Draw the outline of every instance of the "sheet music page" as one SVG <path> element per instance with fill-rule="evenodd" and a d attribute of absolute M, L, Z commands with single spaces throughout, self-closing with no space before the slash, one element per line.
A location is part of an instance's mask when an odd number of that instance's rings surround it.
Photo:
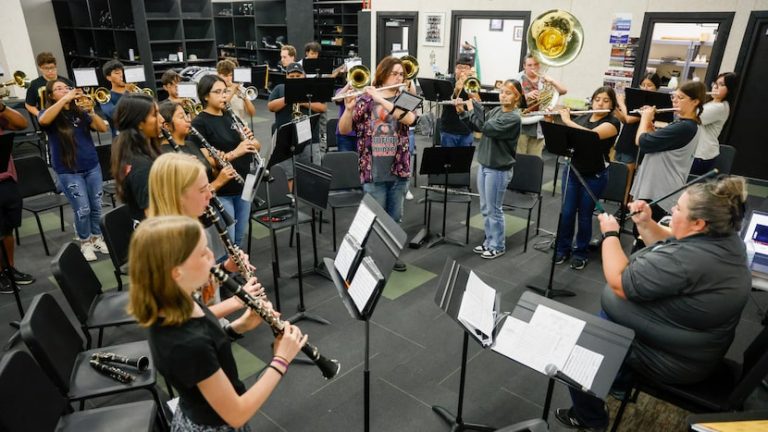
<path fill-rule="evenodd" d="M 125 66 L 124 71 L 124 79 L 126 83 L 135 83 L 146 82 L 145 73 L 143 66 Z"/>
<path fill-rule="evenodd" d="M 240 67 L 235 69 L 233 75 L 233 81 L 237 83 L 252 83 L 252 69 L 249 67 Z"/>
<path fill-rule="evenodd" d="M 299 144 L 310 141 L 312 138 L 312 133 L 311 128 L 310 121 L 307 117 L 306 119 L 300 121 L 295 124 L 297 137 L 297 143 Z"/>
<path fill-rule="evenodd" d="M 363 245 L 376 217 L 374 212 L 364 204 L 361 204 L 358 209 L 349 229 L 349 234 L 361 245 Z"/>
<path fill-rule="evenodd" d="M 497 336 L 495 351 L 546 375 L 545 366 L 551 363 L 563 370 L 566 363 L 586 323 L 582 320 L 567 315 L 542 305 L 538 305 L 530 322 L 522 325 L 510 320 L 517 320 L 511 317 L 507 318 L 501 332 Z"/>
<path fill-rule="evenodd" d="M 376 288 L 378 283 L 378 279 L 368 267 L 369 266 L 361 264 L 356 272 L 348 291 L 354 302 L 359 312 L 362 313 L 368 301 Z"/>
<path fill-rule="evenodd" d="M 196 84 L 193 82 L 181 82 L 177 84 L 177 91 L 178 97 L 182 98 L 186 98 L 197 99 Z"/>
<path fill-rule="evenodd" d="M 476 332 L 476 336 L 482 341 L 484 345 L 492 341 L 492 337 L 495 319 L 494 314 L 494 307 L 496 291 L 484 282 L 472 271 L 470 271 L 466 287 L 459 310 L 458 319 L 468 327 Z"/>
<path fill-rule="evenodd" d="M 73 71 L 75 82 L 77 87 L 97 87 L 99 84 L 98 79 L 95 68 L 74 68 Z"/>
<path fill-rule="evenodd" d="M 360 249 L 359 245 L 356 245 L 354 239 L 349 235 L 345 235 L 344 239 L 339 247 L 338 252 L 334 260 L 334 265 L 346 282 L 348 281 L 349 272 L 357 254 Z"/>
<path fill-rule="evenodd" d="M 604 357 L 603 355 L 580 346 L 575 345 L 563 369 L 564 373 L 578 382 L 587 388 L 591 388 L 595 377 L 598 371 Z"/>

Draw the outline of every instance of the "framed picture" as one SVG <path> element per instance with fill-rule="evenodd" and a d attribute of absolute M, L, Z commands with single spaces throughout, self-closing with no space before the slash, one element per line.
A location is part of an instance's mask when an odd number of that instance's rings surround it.
<path fill-rule="evenodd" d="M 523 27 L 521 26 L 516 26 L 515 28 L 514 26 L 513 39 L 515 41 L 522 41 L 523 37 Z"/>
<path fill-rule="evenodd" d="M 503 19 L 490 19 L 490 23 L 489 30 L 492 31 L 503 31 L 504 21 Z"/>
<path fill-rule="evenodd" d="M 424 13 L 425 20 L 424 24 L 425 32 L 425 38 L 423 44 L 427 46 L 444 46 L 444 40 L 445 18 L 445 13 Z"/>

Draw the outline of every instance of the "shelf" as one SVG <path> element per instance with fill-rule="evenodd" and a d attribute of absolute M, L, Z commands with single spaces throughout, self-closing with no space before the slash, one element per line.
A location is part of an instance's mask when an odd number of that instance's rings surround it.
<path fill-rule="evenodd" d="M 177 21 L 181 18 L 179 17 L 155 17 L 150 16 L 146 17 L 147 21 Z"/>
<path fill-rule="evenodd" d="M 150 44 L 161 44 L 176 43 L 180 43 L 183 41 L 176 39 L 169 39 L 165 40 L 150 40 Z"/>
<path fill-rule="evenodd" d="M 185 42 L 214 42 L 214 39 L 212 38 L 203 38 L 199 39 L 185 39 Z"/>
<path fill-rule="evenodd" d="M 237 18 L 255 18 L 255 15 L 232 15 L 232 17 Z"/>
<path fill-rule="evenodd" d="M 287 25 L 285 24 L 256 24 L 257 27 L 275 27 L 279 28 L 283 27 L 287 27 Z"/>
<path fill-rule="evenodd" d="M 269 48 L 258 48 L 255 50 L 260 51 L 273 52 L 277 52 L 282 51 L 278 48 L 279 49 Z"/>
<path fill-rule="evenodd" d="M 675 40 L 657 39 L 652 40 L 652 44 L 667 45 L 688 46 L 692 44 L 696 46 L 698 45 L 705 46 L 713 46 L 714 42 L 712 41 L 707 41 L 703 42 L 696 40 Z"/>
<path fill-rule="evenodd" d="M 218 59 L 210 58 L 202 58 L 204 59 L 199 58 L 196 60 L 188 60 L 187 63 L 199 63 L 212 62 L 216 62 L 217 60 Z"/>
<path fill-rule="evenodd" d="M 220 46 L 217 48 L 234 48 L 238 50 L 242 50 L 255 51 L 258 49 L 256 48 L 249 48 L 242 46 L 228 47 L 224 47 Z"/>
<path fill-rule="evenodd" d="M 185 16 L 183 14 L 181 18 L 184 20 L 203 20 L 205 21 L 210 20 L 211 17 L 209 16 L 193 15 L 195 16 Z"/>
<path fill-rule="evenodd" d="M 648 59 L 647 65 L 669 65 L 679 67 L 684 67 L 686 64 L 686 62 L 681 60 L 669 61 L 664 61 L 660 59 Z M 708 68 L 708 62 L 690 62 L 689 65 L 695 68 Z"/>

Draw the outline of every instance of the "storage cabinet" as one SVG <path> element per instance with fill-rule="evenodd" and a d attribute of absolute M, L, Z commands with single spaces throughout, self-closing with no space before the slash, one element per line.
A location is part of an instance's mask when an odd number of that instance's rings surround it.
<path fill-rule="evenodd" d="M 355 56 L 359 55 L 359 39 L 358 12 L 362 10 L 362 2 L 336 1 L 314 1 L 315 38 L 322 46 L 324 56 L 329 56 L 335 59 L 335 65 L 343 64 L 343 59 L 353 52 Z M 364 31 L 371 31 L 367 27 Z"/>

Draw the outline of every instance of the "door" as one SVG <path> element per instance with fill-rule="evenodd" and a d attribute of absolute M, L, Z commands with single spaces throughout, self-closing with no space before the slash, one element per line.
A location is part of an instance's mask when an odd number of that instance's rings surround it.
<path fill-rule="evenodd" d="M 395 52 L 404 52 L 417 58 L 418 12 L 381 12 L 377 14 L 377 50 L 376 55 L 377 63 L 383 58 Z"/>
<path fill-rule="evenodd" d="M 721 136 L 721 143 L 732 145 L 737 149 L 732 172 L 736 174 L 759 179 L 768 180 L 768 154 L 766 150 L 768 143 L 765 132 L 765 127 L 768 117 L 765 107 L 768 92 L 768 60 L 768 21 L 768 11 L 752 11 L 735 69 L 740 76 L 741 82 L 726 130 Z"/>

